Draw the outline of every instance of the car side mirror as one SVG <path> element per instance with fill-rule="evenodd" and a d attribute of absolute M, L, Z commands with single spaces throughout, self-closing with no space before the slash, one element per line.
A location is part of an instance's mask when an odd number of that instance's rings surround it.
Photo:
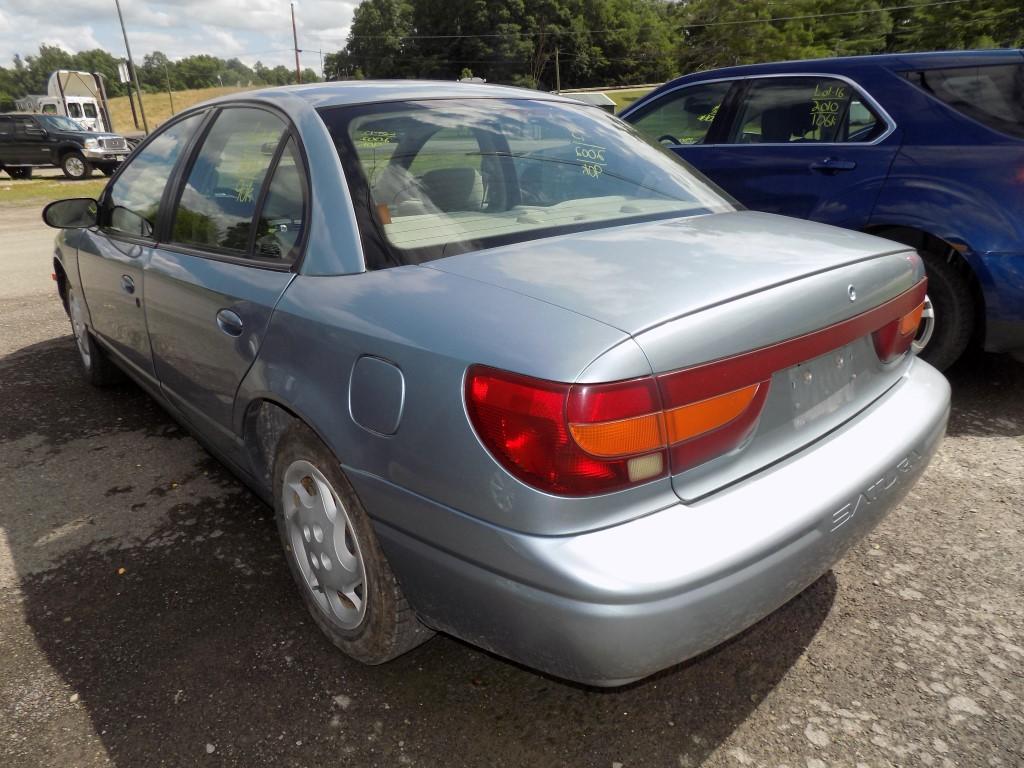
<path fill-rule="evenodd" d="M 72 229 L 93 227 L 97 225 L 98 205 L 96 200 L 89 198 L 73 198 L 53 202 L 46 206 L 42 212 L 43 221 L 50 227 L 61 229 Z"/>

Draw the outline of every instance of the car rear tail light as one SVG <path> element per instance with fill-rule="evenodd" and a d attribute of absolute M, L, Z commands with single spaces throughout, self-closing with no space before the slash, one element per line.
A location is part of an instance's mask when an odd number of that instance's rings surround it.
<path fill-rule="evenodd" d="M 871 333 L 880 359 L 890 361 L 908 349 L 922 317 L 925 281 L 886 303 L 831 326 L 760 349 L 665 374 L 605 384 L 573 384 L 553 382 L 477 365 L 468 369 L 465 386 L 467 414 L 483 444 L 512 475 L 535 488 L 560 495 L 583 496 L 609 492 L 679 473 L 739 448 L 751 437 L 765 404 L 773 374 L 812 359 Z"/>
<path fill-rule="evenodd" d="M 874 332 L 873 337 L 874 345 L 879 358 L 884 363 L 888 363 L 902 356 L 911 346 L 917 334 L 925 307 L 924 300 L 911 311 L 893 320 Z"/>
<path fill-rule="evenodd" d="M 467 411 L 482 442 L 509 472 L 524 482 L 545 491 L 562 495 L 579 496 L 607 492 L 666 475 L 667 461 L 660 444 L 647 447 L 643 423 L 648 424 L 644 417 L 657 410 L 657 392 L 652 379 L 591 387 L 552 382 L 475 365 L 468 371 L 465 388 Z M 571 409 L 580 419 L 581 438 L 595 453 L 587 453 L 572 435 L 567 415 Z M 595 429 L 595 419 L 621 423 L 618 432 L 605 424 Z M 647 414 L 638 413 L 646 407 Z"/>

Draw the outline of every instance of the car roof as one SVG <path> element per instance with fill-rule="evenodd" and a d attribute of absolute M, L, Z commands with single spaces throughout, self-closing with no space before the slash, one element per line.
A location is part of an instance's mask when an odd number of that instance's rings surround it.
<path fill-rule="evenodd" d="M 575 104 L 579 102 L 554 94 L 523 88 L 482 83 L 465 83 L 446 81 L 412 80 L 350 80 L 294 85 L 240 92 L 216 98 L 198 106 L 250 100 L 279 102 L 297 100 L 316 108 L 358 104 L 431 99 L 501 98 L 512 99 L 541 99 Z"/>
<path fill-rule="evenodd" d="M 684 75 L 667 82 L 624 110 L 621 116 L 626 116 L 649 103 L 655 97 L 682 84 L 721 79 L 726 79 L 785 73 L 832 74 L 861 75 L 867 70 L 888 69 L 895 71 L 905 71 L 971 65 L 975 66 L 1024 62 L 1024 52 L 1020 49 L 988 49 L 986 50 L 915 52 L 838 57 L 760 63 L 705 70 Z"/>

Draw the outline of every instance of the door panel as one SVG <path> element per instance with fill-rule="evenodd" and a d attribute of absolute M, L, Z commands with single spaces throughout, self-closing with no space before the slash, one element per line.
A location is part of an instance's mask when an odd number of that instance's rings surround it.
<path fill-rule="evenodd" d="M 168 178 L 184 147 L 201 120 L 201 116 L 193 116 L 168 126 L 130 159 L 118 179 L 108 186 L 100 201 L 98 229 L 83 232 L 78 253 L 79 273 L 88 310 L 90 329 L 152 385 L 155 381 L 144 310 L 144 269 L 155 249 L 154 234 L 159 206 Z"/>
<path fill-rule="evenodd" d="M 247 463 L 231 424 L 235 393 L 257 355 L 275 305 L 293 277 L 290 267 L 305 215 L 306 192 L 294 139 L 288 137 L 286 123 L 273 112 L 249 107 L 227 108 L 218 114 L 185 173 L 171 221 L 169 244 L 161 247 L 146 267 L 147 318 L 155 371 L 167 396 L 214 446 L 241 465 Z"/>
<path fill-rule="evenodd" d="M 78 250 L 79 272 L 93 332 L 97 335 L 140 375 L 152 384 L 154 376 L 142 300 L 144 293 L 144 266 L 152 256 L 152 246 L 110 239 L 98 231 L 83 231 Z"/>
<path fill-rule="evenodd" d="M 233 401 L 237 388 L 256 356 L 275 304 L 292 278 L 292 273 L 215 260 L 160 248 L 146 266 L 146 312 L 155 370 L 166 396 L 217 446 L 233 455 L 238 446 L 231 431 Z"/>
<path fill-rule="evenodd" d="M 786 77 L 757 79 L 749 82 L 740 98 L 725 145 L 674 147 L 675 151 L 751 209 L 815 220 L 840 226 L 859 228 L 865 226 L 900 143 L 900 136 L 853 86 L 840 79 L 821 77 Z"/>
<path fill-rule="evenodd" d="M 14 121 L 15 125 L 15 148 L 16 162 L 26 165 L 44 165 L 53 162 L 53 148 L 49 138 L 40 124 L 33 117 L 16 117 Z"/>

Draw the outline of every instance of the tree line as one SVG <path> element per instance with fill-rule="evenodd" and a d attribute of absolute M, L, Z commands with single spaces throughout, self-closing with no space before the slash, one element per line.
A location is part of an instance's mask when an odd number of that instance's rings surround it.
<path fill-rule="evenodd" d="M 138 64 L 137 71 L 141 87 L 148 92 L 205 88 L 216 86 L 283 85 L 295 83 L 295 70 L 281 65 L 267 67 L 258 61 L 252 68 L 235 58 L 225 60 L 211 55 L 202 54 L 171 60 L 162 52 L 156 51 L 146 55 Z M 37 55 L 15 56 L 12 68 L 0 67 L 0 111 L 15 109 L 15 99 L 32 94 L 45 94 L 49 77 L 54 70 L 64 69 L 97 72 L 103 75 L 108 97 L 127 95 L 127 87 L 120 82 L 118 71 L 119 58 L 100 48 L 72 54 L 57 46 L 40 45 Z M 303 82 L 312 82 L 321 79 L 313 69 L 307 67 L 302 73 Z"/>
<path fill-rule="evenodd" d="M 356 9 L 345 48 L 324 58 L 327 79 L 403 77 L 453 79 L 471 74 L 491 81 L 552 90 L 559 79 L 563 88 L 656 82 L 694 70 L 764 61 L 917 50 L 1011 47 L 1024 45 L 1024 7 L 1019 0 L 848 0 L 842 4 L 827 0 L 492 0 L 364 0 Z"/>
<path fill-rule="evenodd" d="M 1024 6 L 1020 0 L 849 0 L 843 3 L 826 0 L 364 0 L 356 9 L 345 47 L 324 57 L 326 79 L 410 77 L 452 79 L 475 74 L 493 82 L 547 89 L 628 84 L 657 82 L 694 70 L 764 61 L 917 50 L 1024 46 Z M 271 67 L 203 54 L 173 60 L 157 50 L 144 56 L 137 69 L 140 82 L 145 91 L 195 89 L 215 86 L 282 85 L 295 82 L 294 70 L 282 65 Z M 61 68 L 103 73 L 110 97 L 128 93 L 118 76 L 118 58 L 101 49 L 70 53 L 57 46 L 41 45 L 36 55 L 15 56 L 13 67 L 0 67 L 0 110 L 14 109 L 14 100 L 27 94 L 44 94 L 50 73 Z M 320 79 L 309 67 L 301 73 L 304 83 Z"/>

